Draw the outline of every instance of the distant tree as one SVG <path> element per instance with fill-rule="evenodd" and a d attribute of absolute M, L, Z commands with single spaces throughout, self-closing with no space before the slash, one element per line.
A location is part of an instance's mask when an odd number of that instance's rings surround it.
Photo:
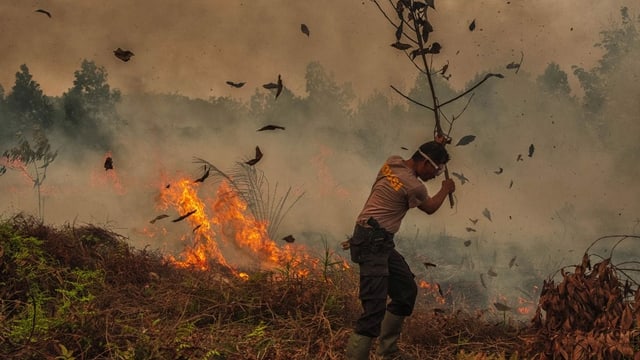
<path fill-rule="evenodd" d="M 44 203 L 41 194 L 41 186 L 45 179 L 48 167 L 57 158 L 57 151 L 53 151 L 47 137 L 42 129 L 36 128 L 35 130 L 27 132 L 20 132 L 18 138 L 18 142 L 16 146 L 8 150 L 4 151 L 0 160 L 0 175 L 4 174 L 7 168 L 13 170 L 21 171 L 33 181 L 33 186 L 37 189 L 38 201 L 38 212 L 40 220 L 44 220 Z"/>
<path fill-rule="evenodd" d="M 54 110 L 53 106 L 49 100 L 44 94 L 39 85 L 33 78 L 26 64 L 20 65 L 20 71 L 16 73 L 16 80 L 11 92 L 6 98 L 6 104 L 9 114 L 8 118 L 9 128 L 13 131 L 23 131 L 29 128 L 38 127 L 44 130 L 49 129 L 53 124 L 53 118 Z"/>
<path fill-rule="evenodd" d="M 312 62 L 307 65 L 305 77 L 306 81 L 306 90 L 308 94 L 306 101 L 311 112 L 329 118 L 328 120 L 336 121 L 342 123 L 345 115 L 350 115 L 350 111 L 349 107 L 351 103 L 356 97 L 349 85 L 340 86 L 324 69 L 318 62 Z"/>
<path fill-rule="evenodd" d="M 273 96 L 268 94 L 263 91 L 256 89 L 255 93 L 251 97 L 249 101 L 249 107 L 250 115 L 254 118 L 262 118 L 272 105 L 271 103 Z"/>
<path fill-rule="evenodd" d="M 213 97 L 209 99 L 209 105 L 208 110 L 210 111 L 208 115 L 209 118 L 213 117 L 219 120 L 219 126 L 232 126 L 246 118 L 247 107 L 240 101 L 227 97 Z M 210 114 L 212 110 L 215 114 Z"/>
<path fill-rule="evenodd" d="M 0 143 L 7 143 L 12 134 L 9 128 L 9 124 L 10 120 L 7 110 L 4 88 L 0 84 L 0 124 L 3 124 L 0 127 Z"/>
<path fill-rule="evenodd" d="M 98 66 L 94 62 L 84 59 L 80 69 L 75 72 L 74 86 L 62 95 L 65 115 L 64 130 L 66 134 L 84 143 L 82 145 L 90 145 L 99 150 L 108 150 L 112 144 L 112 132 L 121 122 L 116 110 L 116 104 L 121 100 L 121 93 L 116 89 L 112 91 L 107 81 L 107 73 L 104 67 Z"/>
<path fill-rule="evenodd" d="M 431 96 L 431 86 L 427 77 L 421 73 L 416 76 L 413 87 L 409 90 L 408 97 L 411 99 L 429 99 Z M 451 88 L 447 80 L 442 76 L 433 76 L 432 79 L 433 90 L 438 94 L 439 98 L 452 98 L 456 96 L 456 92 Z M 420 123 L 424 125 L 429 123 L 432 119 L 425 119 L 424 107 L 415 104 L 410 102 L 408 108 L 407 117 L 413 122 Z M 452 108 L 455 109 L 457 104 L 454 103 L 449 105 L 447 110 L 452 111 Z M 454 111 L 458 112 L 459 110 Z"/>
<path fill-rule="evenodd" d="M 368 158 L 373 160 L 377 163 L 379 159 L 384 157 L 388 150 L 388 146 L 397 146 L 398 143 L 404 141 L 400 137 L 400 132 L 406 129 L 404 125 L 408 122 L 405 110 L 401 106 L 391 103 L 385 95 L 377 91 L 366 99 L 358 104 L 353 117 L 353 131 L 354 135 L 362 145 L 361 149 L 367 153 L 362 154 L 364 158 Z M 399 150 L 397 147 L 393 150 Z"/>
<path fill-rule="evenodd" d="M 585 110 L 593 114 L 599 114 L 607 100 L 609 95 L 608 89 L 611 85 L 608 80 L 612 73 L 616 71 L 620 64 L 628 59 L 631 52 L 635 49 L 640 48 L 640 32 L 638 28 L 639 19 L 632 19 L 629 14 L 627 7 L 622 7 L 620 11 L 621 17 L 621 23 L 619 27 L 614 28 L 607 30 L 601 32 L 602 41 L 594 46 L 602 48 L 605 52 L 597 66 L 590 70 L 586 70 L 581 67 L 574 67 L 573 71 L 577 77 L 585 93 L 583 101 Z"/>
<path fill-rule="evenodd" d="M 545 91 L 549 92 L 553 95 L 562 95 L 569 96 L 571 91 L 570 85 L 569 85 L 567 73 L 561 70 L 558 64 L 553 62 L 548 65 L 543 74 L 538 77 L 537 80 L 538 85 Z"/>
<path fill-rule="evenodd" d="M 636 59 L 632 54 L 640 49 L 640 32 L 638 26 L 640 18 L 632 19 L 629 14 L 629 9 L 624 7 L 620 8 L 621 23 L 611 29 L 600 32 L 601 42 L 594 45 L 603 49 L 604 53 L 596 66 L 588 70 L 581 67 L 573 66 L 573 72 L 577 78 L 584 93 L 582 101 L 583 107 L 589 116 L 589 121 L 599 130 L 603 130 L 607 125 L 605 105 L 613 99 L 612 91 L 618 85 L 610 79 L 620 70 L 621 65 L 631 59 Z"/>
<path fill-rule="evenodd" d="M 601 33 L 602 39 L 598 46 L 605 50 L 604 54 L 596 67 L 589 72 L 598 78 L 599 92 L 606 100 L 595 114 L 591 114 L 596 125 L 595 130 L 603 144 L 606 148 L 619 156 L 617 165 L 629 169 L 623 173 L 633 174 L 628 179 L 634 181 L 640 173 L 637 167 L 631 166 L 640 149 L 640 145 L 637 139 L 640 128 L 638 120 L 638 114 L 640 107 L 638 88 L 638 80 L 640 76 L 640 68 L 637 64 L 637 60 L 640 55 L 640 15 L 630 16 L 628 8 L 624 7 L 620 10 L 620 21 Z"/>
<path fill-rule="evenodd" d="M 633 49 L 637 49 L 640 45 L 640 33 L 638 26 L 640 23 L 640 16 L 634 19 L 630 15 L 627 7 L 620 8 L 621 23 L 619 27 L 607 30 L 601 32 L 602 40 L 596 47 L 600 47 L 606 50 L 596 69 L 603 73 L 607 73 L 616 70 L 619 63 L 627 57 Z"/>
<path fill-rule="evenodd" d="M 574 67 L 573 70 L 575 76 L 577 77 L 581 87 L 584 91 L 583 104 L 584 109 L 591 114 L 595 114 L 599 113 L 607 99 L 606 93 L 602 79 L 597 73 L 597 71 L 588 71 L 580 67 Z"/>
<path fill-rule="evenodd" d="M 275 99 L 273 92 L 262 89 L 257 89 L 251 97 L 249 101 L 249 115 L 256 123 L 256 125 L 275 124 L 286 126 L 290 126 L 294 122 L 301 121 L 305 118 L 302 114 L 305 106 L 298 97 L 297 97 L 287 88 L 285 83 L 281 94 Z"/>

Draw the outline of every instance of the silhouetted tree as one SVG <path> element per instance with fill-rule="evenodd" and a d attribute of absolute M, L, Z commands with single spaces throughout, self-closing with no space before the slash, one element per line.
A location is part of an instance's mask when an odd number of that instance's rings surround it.
<path fill-rule="evenodd" d="M 583 101 L 583 105 L 586 111 L 593 114 L 599 113 L 606 100 L 606 95 L 602 81 L 602 80 L 595 70 L 588 71 L 581 67 L 573 67 L 574 75 L 578 78 L 580 85 L 584 92 Z"/>
<path fill-rule="evenodd" d="M 637 59 L 640 54 L 640 15 L 631 17 L 627 8 L 623 7 L 620 11 L 621 19 L 619 24 L 606 31 L 601 32 L 602 40 L 598 45 L 605 50 L 602 59 L 598 62 L 598 66 L 590 72 L 597 76 L 600 85 L 598 89 L 606 100 L 596 114 L 592 114 L 596 125 L 595 129 L 599 139 L 606 148 L 619 156 L 617 167 L 629 169 L 623 173 L 633 174 L 626 180 L 634 182 L 640 173 L 638 168 L 629 164 L 633 164 L 640 148 L 637 135 L 640 131 L 640 124 L 638 120 L 638 114 L 640 110 L 638 88 L 638 80 L 640 76 L 640 69 L 637 64 Z"/>
<path fill-rule="evenodd" d="M 8 127 L 10 132 L 23 131 L 37 127 L 43 129 L 49 129 L 53 123 L 54 108 L 49 100 L 44 94 L 39 85 L 33 78 L 25 64 L 20 65 L 20 71 L 16 73 L 16 80 L 11 92 L 6 98 L 6 103 L 9 114 L 7 120 Z"/>
<path fill-rule="evenodd" d="M 632 19 L 629 14 L 627 7 L 622 7 L 620 11 L 621 17 L 621 23 L 619 27 L 607 30 L 601 32 L 602 41 L 594 45 L 605 50 L 604 54 L 597 66 L 590 70 L 586 70 L 581 67 L 574 67 L 573 71 L 577 77 L 584 92 L 583 104 L 586 110 L 591 113 L 596 115 L 600 113 L 605 103 L 608 99 L 609 93 L 608 89 L 612 84 L 608 81 L 613 72 L 617 71 L 620 64 L 628 59 L 631 51 L 640 47 L 640 34 L 637 25 L 640 19 Z M 601 120 L 599 126 L 604 126 Z"/>
<path fill-rule="evenodd" d="M 431 89 L 428 78 L 422 74 L 417 75 L 413 86 L 408 93 L 408 97 L 412 99 L 429 99 L 431 96 Z M 433 88 L 440 98 L 450 99 L 456 96 L 456 92 L 451 88 L 446 80 L 441 76 L 433 76 L 432 78 Z M 413 103 L 409 103 L 407 115 L 415 123 L 429 126 L 431 119 L 425 119 L 424 108 Z M 447 110 L 452 111 L 452 108 L 456 108 L 456 104 L 451 104 Z M 459 110 L 454 112 L 459 112 Z"/>
<path fill-rule="evenodd" d="M 9 121 L 10 123 L 9 115 L 7 109 L 4 88 L 0 84 L 0 124 L 3 124 L 0 127 L 0 143 L 6 143 L 11 136 L 11 131 L 9 128 Z"/>
<path fill-rule="evenodd" d="M 305 101 L 297 97 L 287 88 L 285 83 L 281 95 L 275 100 L 272 91 L 267 91 L 261 88 L 256 90 L 249 101 L 249 117 L 255 122 L 255 126 L 258 127 L 267 124 L 276 124 L 287 127 L 294 125 L 304 124 L 308 118 L 307 113 Z"/>
<path fill-rule="evenodd" d="M 241 101 L 227 97 L 209 98 L 210 107 L 213 113 L 209 112 L 209 117 L 212 118 L 219 119 L 220 125 L 228 126 L 234 124 L 236 124 L 246 118 L 248 109 Z"/>
<path fill-rule="evenodd" d="M 377 90 L 370 96 L 359 104 L 353 116 L 352 130 L 356 138 L 362 144 L 361 148 L 364 153 L 360 154 L 366 159 L 378 159 L 384 157 L 390 150 L 397 151 L 399 142 L 402 143 L 404 139 L 400 139 L 400 132 L 404 130 L 408 120 L 405 110 L 400 106 L 396 104 L 392 104 L 386 96 Z"/>
<path fill-rule="evenodd" d="M 108 150 L 112 144 L 112 132 L 121 122 L 116 110 L 116 105 L 120 100 L 120 93 L 117 89 L 112 91 L 107 81 L 107 73 L 104 67 L 96 65 L 93 61 L 83 60 L 80 70 L 75 71 L 74 86 L 63 94 L 63 104 L 65 115 L 64 129 L 66 134 L 80 142 L 85 146 L 89 145 L 103 151 Z"/>
<path fill-rule="evenodd" d="M 571 89 L 568 81 L 568 77 L 566 73 L 560 69 L 560 66 L 556 63 L 552 63 L 548 64 L 548 65 L 543 74 L 538 77 L 537 80 L 538 85 L 545 91 L 549 92 L 553 95 L 559 95 L 570 96 Z"/>
<path fill-rule="evenodd" d="M 343 123 L 345 115 L 348 116 L 351 114 L 349 107 L 350 103 L 355 99 L 355 95 L 349 85 L 340 86 L 324 69 L 318 62 L 312 62 L 307 65 L 305 76 L 306 82 L 306 90 L 308 94 L 306 102 L 308 104 L 309 112 L 330 122 Z"/>
<path fill-rule="evenodd" d="M 616 70 L 620 62 L 628 57 L 630 53 L 633 49 L 637 49 L 640 45 L 640 32 L 638 28 L 640 21 L 640 16 L 634 19 L 630 15 L 627 7 L 620 8 L 621 26 L 609 30 L 601 31 L 602 41 L 595 46 L 603 48 L 605 51 L 601 60 L 599 61 L 597 69 L 603 73 L 607 73 Z"/>

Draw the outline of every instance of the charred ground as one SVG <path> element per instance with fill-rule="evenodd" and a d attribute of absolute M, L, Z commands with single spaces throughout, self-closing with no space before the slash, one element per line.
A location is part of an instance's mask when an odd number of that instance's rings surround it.
<path fill-rule="evenodd" d="M 0 222 L 0 274 L 2 302 L 0 336 L 0 355 L 25 359 L 164 359 L 341 359 L 347 337 L 360 310 L 357 298 L 357 270 L 332 266 L 331 259 L 323 259 L 324 266 L 309 268 L 302 277 L 294 268 L 249 271 L 244 278 L 228 267 L 212 265 L 208 271 L 176 267 L 157 251 L 132 248 L 126 238 L 108 229 L 91 225 L 68 224 L 57 227 L 48 226 L 29 216 L 18 214 Z M 421 303 L 409 321 L 402 342 L 406 351 L 422 359 L 610 358 L 618 359 L 638 357 L 640 310 L 636 307 L 640 293 L 635 282 L 626 276 L 633 262 L 625 262 L 626 271 L 606 259 L 592 266 L 588 255 L 581 264 L 565 268 L 559 281 L 544 281 L 537 314 L 524 321 L 515 320 L 511 313 L 459 307 L 455 310 L 435 303 Z"/>

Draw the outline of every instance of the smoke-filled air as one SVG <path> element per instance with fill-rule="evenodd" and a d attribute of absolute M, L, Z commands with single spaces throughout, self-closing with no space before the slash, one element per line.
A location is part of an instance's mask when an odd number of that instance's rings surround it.
<path fill-rule="evenodd" d="M 419 145 L 434 138 L 434 121 L 429 84 L 416 62 L 422 57 L 391 45 L 396 42 L 392 4 L 382 1 L 116 1 L 101 2 L 5 1 L 0 6 L 0 153 L 0 218 L 20 213 L 33 214 L 48 224 L 95 224 L 123 234 L 134 247 L 158 249 L 178 265 L 205 267 L 214 260 L 236 270 L 276 267 L 284 260 L 331 250 L 350 263 L 341 243 L 349 237 L 379 169 L 390 154 L 410 158 Z M 427 54 L 436 93 L 441 106 L 442 129 L 450 136 L 448 172 L 456 184 L 452 207 L 447 200 L 435 215 L 410 210 L 395 238 L 421 285 L 440 284 L 442 302 L 464 296 L 480 306 L 500 299 L 516 305 L 519 298 L 525 315 L 533 308 L 542 281 L 563 266 L 578 263 L 586 249 L 599 238 L 612 235 L 637 235 L 640 231 L 640 168 L 636 160 L 640 150 L 640 66 L 640 7 L 637 2 L 553 1 L 527 2 L 516 0 L 483 2 L 441 1 L 431 13 L 431 41 L 442 47 Z M 638 256 L 631 239 L 615 248 L 614 257 Z M 600 241 L 594 250 L 607 257 L 615 242 Z M 425 183 L 430 194 L 438 191 L 442 177 Z"/>

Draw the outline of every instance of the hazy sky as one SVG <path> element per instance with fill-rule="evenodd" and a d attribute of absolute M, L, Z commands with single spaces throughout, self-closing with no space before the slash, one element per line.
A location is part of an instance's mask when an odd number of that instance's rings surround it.
<path fill-rule="evenodd" d="M 318 61 L 341 83 L 350 83 L 358 97 L 365 97 L 375 89 L 389 92 L 389 84 L 405 89 L 413 83 L 416 73 L 405 57 L 389 46 L 393 41 L 393 30 L 372 1 L 366 0 L 234 0 L 88 1 L 38 1 L 4 0 L 0 3 L 0 82 L 8 92 L 13 83 L 20 64 L 26 63 L 47 95 L 59 95 L 72 86 L 73 75 L 83 59 L 89 59 L 106 68 L 111 86 L 126 92 L 138 90 L 177 93 L 193 97 L 228 96 L 248 97 L 262 84 L 274 80 L 281 73 L 286 87 L 302 97 L 305 91 L 305 67 L 311 61 Z M 640 3 L 628 0 L 552 0 L 532 1 L 514 0 L 456 1 L 436 1 L 436 12 L 431 12 L 431 21 L 435 29 L 434 37 L 444 46 L 439 59 L 450 63 L 451 82 L 459 89 L 478 72 L 491 68 L 500 68 L 524 55 L 523 70 L 538 74 L 552 60 L 568 70 L 572 64 L 589 68 L 600 52 L 592 46 L 599 40 L 598 31 L 619 19 L 620 6 L 629 6 L 632 14 L 639 12 Z M 112 53 L 117 47 L 133 51 L 135 55 L 127 64 L 119 60 Z M 228 80 L 248 82 L 243 89 L 234 89 L 224 83 Z M 301 23 L 306 23 L 311 33 L 308 38 L 300 30 Z M 473 33 L 468 30 L 469 23 L 475 19 L 477 27 Z M 53 17 L 34 11 L 39 8 L 49 11 Z"/>

